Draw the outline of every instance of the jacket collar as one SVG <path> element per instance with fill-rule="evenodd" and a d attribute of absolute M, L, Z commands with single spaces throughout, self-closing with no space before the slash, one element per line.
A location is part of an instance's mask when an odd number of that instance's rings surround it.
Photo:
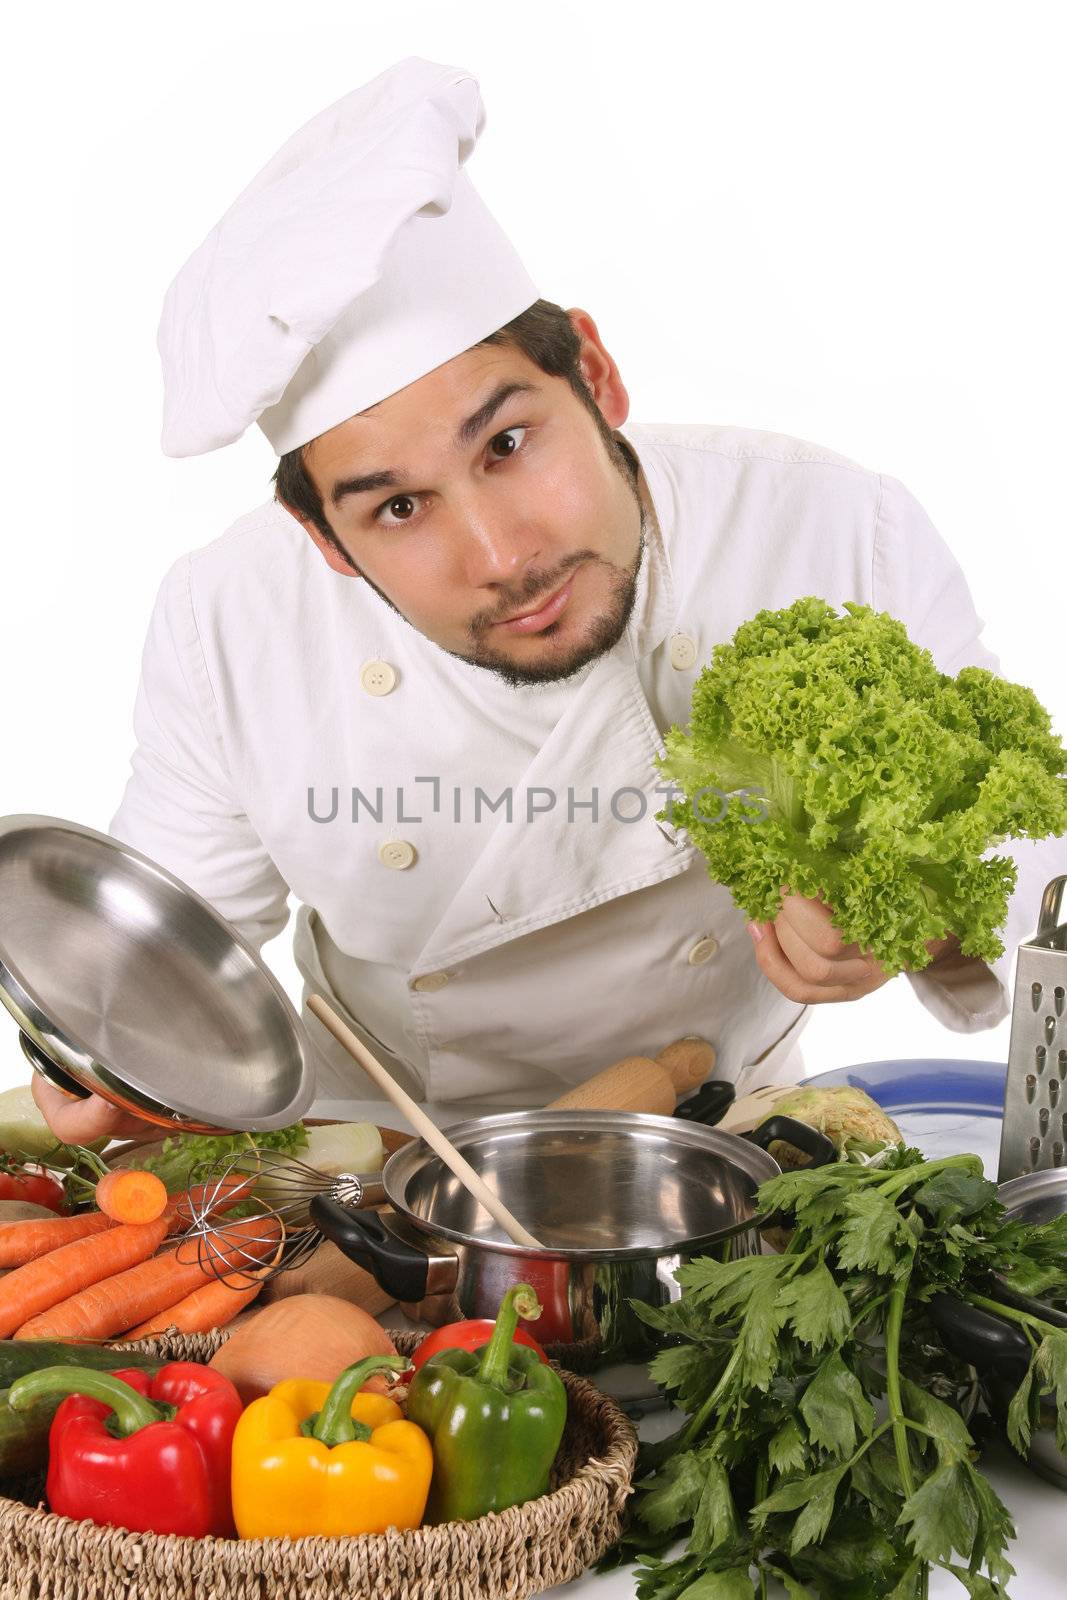
<path fill-rule="evenodd" d="M 643 427 L 637 424 L 628 424 L 617 429 L 637 459 L 640 470 L 638 488 L 646 513 L 646 546 L 637 581 L 637 589 L 628 634 L 636 657 L 640 659 L 649 655 L 665 640 L 675 621 L 675 597 L 668 547 L 674 529 L 675 507 L 671 486 L 661 454 Z"/>
<path fill-rule="evenodd" d="M 417 973 L 446 968 L 631 891 L 657 883 L 689 868 L 696 849 L 654 818 L 659 775 L 652 762 L 662 742 L 634 665 L 664 641 L 674 624 L 674 592 L 665 539 L 674 521 L 674 496 L 659 452 L 638 427 L 623 435 L 641 465 L 638 486 L 647 514 L 646 547 L 626 639 L 591 664 L 579 682 L 569 683 L 558 720 L 542 741 L 516 787 L 520 791 L 542 786 L 556 793 L 570 785 L 584 799 L 596 788 L 607 806 L 611 796 L 626 789 L 645 791 L 649 802 L 639 826 L 624 826 L 605 816 L 593 835 L 567 815 L 564 803 L 532 825 L 497 825 L 454 898 L 430 932 L 412 970 Z"/>

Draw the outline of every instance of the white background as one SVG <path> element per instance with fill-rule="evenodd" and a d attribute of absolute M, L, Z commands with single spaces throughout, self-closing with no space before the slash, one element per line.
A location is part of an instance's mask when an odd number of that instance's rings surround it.
<path fill-rule="evenodd" d="M 0 814 L 39 810 L 105 829 L 125 783 L 140 649 L 155 589 L 169 563 L 269 496 L 273 457 L 259 431 L 209 457 L 171 462 L 158 449 L 161 391 L 154 336 L 163 293 L 173 274 L 245 183 L 294 129 L 326 104 L 409 53 L 469 67 L 481 81 L 489 123 L 469 170 L 547 298 L 589 309 L 622 369 L 636 420 L 738 423 L 807 437 L 902 479 L 922 500 L 961 561 L 1005 675 L 1031 684 L 1067 731 L 1063 480 L 1065 329 L 1063 52 L 1057 5 L 765 3 L 397 4 L 192 0 L 175 7 L 98 3 L 16 9 L 6 18 L 2 128 L 7 242 L 0 257 L 3 333 L 0 642 L 6 733 L 0 756 Z M 900 979 L 861 1003 L 820 1008 L 804 1037 L 809 1069 L 915 1054 L 1006 1058 L 1007 1027 L 966 1037 L 939 1027 Z M 0 1083 L 26 1077 L 13 1026 L 0 1025 Z M 298 993 L 286 932 L 266 952 L 293 993 Z"/>

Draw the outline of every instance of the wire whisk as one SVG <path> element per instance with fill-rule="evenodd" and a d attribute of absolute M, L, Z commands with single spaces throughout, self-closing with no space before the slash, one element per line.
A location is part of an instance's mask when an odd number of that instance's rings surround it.
<path fill-rule="evenodd" d="M 307 1260 L 324 1237 L 310 1219 L 309 1204 L 314 1195 L 325 1194 L 346 1206 L 359 1207 L 368 1193 L 364 1179 L 353 1173 L 326 1174 L 293 1156 L 273 1155 L 269 1152 L 242 1151 L 226 1160 L 202 1163 L 190 1173 L 188 1206 L 182 1212 L 191 1219 L 181 1238 L 196 1243 L 199 1265 L 223 1281 L 252 1271 L 264 1281 Z"/>

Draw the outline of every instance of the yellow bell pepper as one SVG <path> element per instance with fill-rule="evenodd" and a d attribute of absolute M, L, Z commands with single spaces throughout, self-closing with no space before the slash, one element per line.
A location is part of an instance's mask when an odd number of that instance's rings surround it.
<path fill-rule="evenodd" d="M 422 1522 L 434 1462 L 431 1443 L 420 1427 L 405 1420 L 397 1404 L 383 1395 L 357 1392 L 375 1370 L 407 1368 L 408 1363 L 399 1357 L 371 1357 L 343 1371 L 334 1384 L 299 1379 L 285 1380 L 247 1407 L 237 1422 L 232 1450 L 232 1500 L 237 1533 L 244 1538 L 321 1535 L 342 1536 L 416 1527 Z"/>

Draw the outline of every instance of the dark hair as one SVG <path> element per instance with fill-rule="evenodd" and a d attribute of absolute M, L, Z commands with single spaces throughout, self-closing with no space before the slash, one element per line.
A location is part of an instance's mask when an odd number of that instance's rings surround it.
<path fill-rule="evenodd" d="M 608 427 L 581 372 L 579 361 L 581 341 L 565 309 L 541 298 L 505 326 L 478 341 L 478 345 L 512 344 L 547 375 L 563 378 L 594 417 L 610 451 L 622 452 L 628 471 L 636 478 L 636 463 L 627 447 Z M 281 456 L 273 477 L 275 497 L 313 525 L 334 550 L 352 564 L 326 518 L 322 498 L 308 474 L 304 460 L 305 444 Z"/>

